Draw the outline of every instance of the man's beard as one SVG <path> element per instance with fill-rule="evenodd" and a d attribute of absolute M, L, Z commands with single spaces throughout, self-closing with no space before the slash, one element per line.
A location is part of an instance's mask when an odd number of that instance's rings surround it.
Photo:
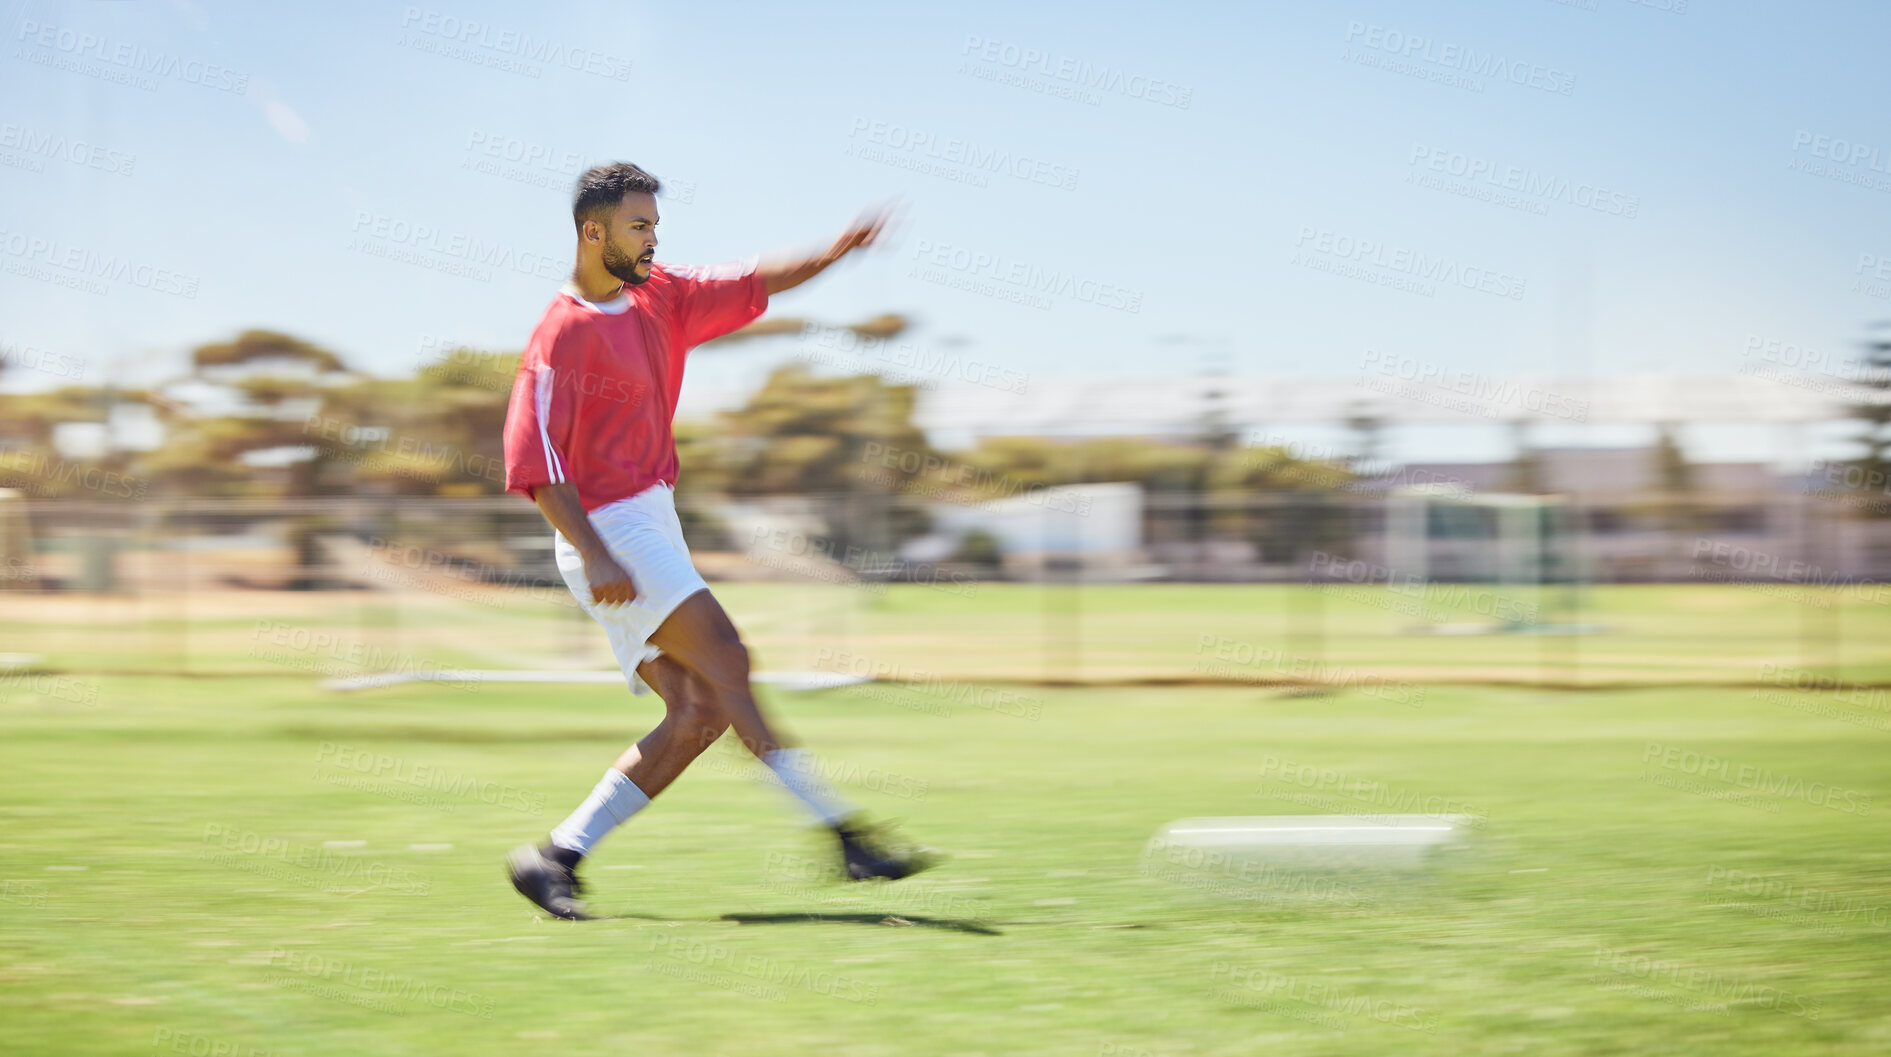
<path fill-rule="evenodd" d="M 613 276 L 630 285 L 640 285 L 648 279 L 648 275 L 639 275 L 636 270 L 637 258 L 621 249 L 607 233 L 602 255 L 603 266 Z"/>

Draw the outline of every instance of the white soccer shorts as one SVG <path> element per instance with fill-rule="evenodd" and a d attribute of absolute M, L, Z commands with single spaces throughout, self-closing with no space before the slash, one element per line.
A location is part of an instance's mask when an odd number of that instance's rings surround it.
<path fill-rule="evenodd" d="M 647 641 L 669 615 L 689 597 L 708 587 L 692 563 L 675 508 L 672 487 L 660 482 L 642 492 L 589 512 L 590 521 L 611 554 L 631 577 L 636 596 L 628 605 L 593 605 L 580 553 L 562 534 L 555 533 L 555 561 L 565 581 L 585 611 L 605 628 L 614 655 L 634 695 L 652 692 L 637 673 L 637 666 L 661 655 L 661 650 Z"/>

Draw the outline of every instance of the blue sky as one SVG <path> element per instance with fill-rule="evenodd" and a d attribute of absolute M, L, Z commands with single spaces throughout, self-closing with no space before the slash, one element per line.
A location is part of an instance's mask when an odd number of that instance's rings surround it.
<path fill-rule="evenodd" d="M 258 325 L 305 336 L 372 373 L 406 373 L 443 340 L 518 348 L 568 266 L 573 163 L 613 157 L 639 162 L 678 190 L 664 205 L 663 258 L 706 263 L 822 242 L 867 203 L 899 195 L 908 209 L 893 244 L 778 300 L 775 311 L 844 322 L 891 309 L 917 318 L 917 336 L 1052 383 L 1058 376 L 1187 374 L 1215 366 L 1246 375 L 1356 375 L 1369 351 L 1493 375 L 1715 374 L 1739 371 L 1755 339 L 1844 358 L 1870 321 L 1891 316 L 1891 228 L 1890 5 L 1659 0 L 1496 0 L 1263 4 L 645 4 L 238 5 L 197 0 L 9 4 L 0 59 L 0 338 L 16 361 L 83 363 L 86 381 L 146 381 L 176 372 L 189 348 Z M 697 364 L 701 384 L 742 384 L 793 351 L 787 341 Z M 12 388 L 64 381 L 57 371 L 10 371 Z"/>

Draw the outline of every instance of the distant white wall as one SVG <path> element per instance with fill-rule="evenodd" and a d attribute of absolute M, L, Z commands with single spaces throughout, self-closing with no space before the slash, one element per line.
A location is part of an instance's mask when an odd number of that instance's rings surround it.
<path fill-rule="evenodd" d="M 1133 552 L 1142 546 L 1142 488 L 1130 483 L 1105 483 L 1046 488 L 977 505 L 935 504 L 929 508 L 934 524 L 934 534 L 955 539 L 976 528 L 994 535 L 1005 554 L 1043 553 L 1100 555 Z"/>

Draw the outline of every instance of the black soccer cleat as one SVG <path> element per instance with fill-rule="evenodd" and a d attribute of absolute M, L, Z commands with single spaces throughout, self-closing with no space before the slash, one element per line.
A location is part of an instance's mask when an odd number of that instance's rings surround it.
<path fill-rule="evenodd" d="M 899 880 L 937 865 L 939 856 L 925 849 L 890 849 L 882 842 L 882 835 L 889 826 L 868 826 L 856 816 L 834 825 L 832 830 L 840 846 L 844 873 L 849 880 L 859 881 L 873 879 Z"/>
<path fill-rule="evenodd" d="M 576 898 L 582 887 L 573 870 L 544 856 L 537 847 L 528 844 L 513 850 L 508 857 L 508 875 L 514 888 L 527 899 L 553 917 L 564 920 L 589 920 L 582 903 Z"/>

